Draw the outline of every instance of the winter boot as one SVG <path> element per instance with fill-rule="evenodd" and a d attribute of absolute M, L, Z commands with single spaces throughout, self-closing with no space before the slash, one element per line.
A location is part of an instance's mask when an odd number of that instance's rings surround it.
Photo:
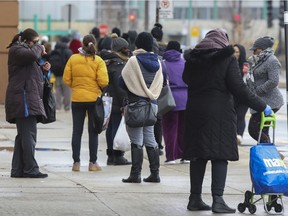
<path fill-rule="evenodd" d="M 117 150 L 113 150 L 114 159 L 113 161 L 114 165 L 130 165 L 131 163 L 131 162 L 127 160 L 124 156 L 124 152 L 122 151 Z"/>
<path fill-rule="evenodd" d="M 114 162 L 113 149 L 107 149 L 106 151 L 107 157 L 108 155 L 107 161 L 107 165 L 114 165 Z"/>
<path fill-rule="evenodd" d="M 236 211 L 236 210 L 229 207 L 227 205 L 223 199 L 223 198 L 224 197 L 220 196 L 213 195 L 213 199 L 212 210 L 213 213 L 235 213 Z"/>
<path fill-rule="evenodd" d="M 146 151 L 147 151 L 148 158 L 150 165 L 149 164 L 151 174 L 150 175 L 149 177 L 143 179 L 144 182 L 149 182 L 158 183 L 160 182 L 159 171 L 159 165 L 160 167 L 159 160 L 159 152 L 158 147 L 154 148 L 155 147 L 146 147 Z"/>
<path fill-rule="evenodd" d="M 127 183 L 141 183 L 141 174 L 143 159 L 143 150 L 142 146 L 134 144 L 131 144 L 131 149 L 132 165 L 130 173 L 130 176 L 126 179 L 122 179 L 122 182 Z"/>
<path fill-rule="evenodd" d="M 192 211 L 211 210 L 211 206 L 210 206 L 203 202 L 201 195 L 202 194 L 190 194 L 189 201 L 187 208 L 188 210 Z"/>

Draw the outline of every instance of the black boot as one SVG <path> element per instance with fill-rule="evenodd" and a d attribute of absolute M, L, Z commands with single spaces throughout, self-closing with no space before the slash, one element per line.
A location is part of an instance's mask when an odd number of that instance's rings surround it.
<path fill-rule="evenodd" d="M 150 165 L 149 164 L 151 174 L 150 175 L 149 177 L 143 179 L 144 182 L 149 182 L 158 183 L 160 182 L 159 171 L 159 165 L 160 167 L 159 158 L 159 152 L 158 148 L 148 147 L 146 147 L 146 151 L 147 151 L 148 158 Z"/>
<path fill-rule="evenodd" d="M 203 202 L 201 195 L 202 194 L 190 194 L 189 201 L 187 208 L 188 210 L 193 211 L 210 210 L 212 209 L 211 206 L 210 206 Z"/>
<path fill-rule="evenodd" d="M 107 165 L 114 165 L 114 162 L 113 149 L 107 149 L 106 151 L 107 157 L 108 155 L 107 161 Z"/>
<path fill-rule="evenodd" d="M 131 162 L 127 160 L 124 156 L 124 152 L 122 151 L 117 150 L 113 150 L 114 159 L 113 161 L 114 165 L 130 165 L 131 163 Z"/>
<path fill-rule="evenodd" d="M 236 211 L 236 209 L 233 209 L 228 206 L 227 205 L 223 199 L 223 198 L 224 197 L 220 196 L 213 195 L 213 201 L 212 208 L 212 212 L 217 213 L 235 213 Z"/>
<path fill-rule="evenodd" d="M 141 174 L 143 159 L 143 147 L 135 144 L 131 144 L 131 149 L 132 165 L 130 173 L 130 176 L 126 179 L 122 179 L 122 182 L 127 183 L 141 183 Z"/>

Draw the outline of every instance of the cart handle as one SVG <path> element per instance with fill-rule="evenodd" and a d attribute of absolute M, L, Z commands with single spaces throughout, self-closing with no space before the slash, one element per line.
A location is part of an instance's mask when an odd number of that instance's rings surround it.
<path fill-rule="evenodd" d="M 261 131 L 264 127 L 271 127 L 275 129 L 276 125 L 276 117 L 274 112 L 272 110 L 272 114 L 268 116 L 265 116 L 264 112 L 261 113 L 261 118 L 260 127 Z"/>

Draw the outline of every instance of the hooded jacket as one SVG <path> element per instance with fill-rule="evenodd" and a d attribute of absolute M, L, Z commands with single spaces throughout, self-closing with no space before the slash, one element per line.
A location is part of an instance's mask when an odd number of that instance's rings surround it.
<path fill-rule="evenodd" d="M 8 86 L 7 86 L 5 102 L 6 120 L 10 123 L 16 123 L 16 119 L 31 116 L 37 116 L 38 123 L 42 118 L 43 116 L 47 117 L 46 116 L 42 99 L 43 97 L 43 86 L 44 82 L 43 77 L 43 73 L 40 67 L 37 63 L 37 60 L 41 57 L 42 49 L 41 44 L 36 44 L 31 48 L 25 43 L 16 42 L 9 48 L 8 61 Z"/>
<path fill-rule="evenodd" d="M 236 141 L 236 117 L 233 96 L 237 98 L 245 104 L 259 111 L 263 111 L 267 105 L 264 102 L 250 91 L 244 83 L 239 71 L 238 63 L 233 54 L 234 50 L 232 46 L 228 46 L 228 37 L 225 41 L 224 32 L 214 34 L 208 34 L 195 48 L 185 55 L 186 61 L 183 76 L 183 80 L 188 86 L 188 98 L 186 110 L 186 118 L 184 136 L 184 159 L 190 159 L 199 158 L 209 160 L 228 160 L 235 161 L 239 159 L 237 142 Z"/>

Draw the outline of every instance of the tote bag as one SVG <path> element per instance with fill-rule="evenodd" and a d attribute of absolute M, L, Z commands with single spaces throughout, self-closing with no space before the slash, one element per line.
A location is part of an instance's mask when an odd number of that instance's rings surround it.
<path fill-rule="evenodd" d="M 266 143 L 260 143 L 250 149 L 250 173 L 252 182 L 255 189 L 255 194 L 278 193 L 288 194 L 288 171 L 276 148 L 274 144 Z"/>
<path fill-rule="evenodd" d="M 126 128 L 125 120 L 123 115 L 120 123 L 113 141 L 113 149 L 116 150 L 124 151 L 129 151 L 131 148 L 130 138 L 129 137 Z"/>
<path fill-rule="evenodd" d="M 46 124 L 51 123 L 56 121 L 56 102 L 55 97 L 53 91 L 53 84 L 49 82 L 48 78 L 44 75 L 44 81 L 43 98 L 43 102 L 46 115 L 46 119 L 45 117 L 42 118 L 41 123 Z"/>
<path fill-rule="evenodd" d="M 162 88 L 159 98 L 157 100 L 158 107 L 158 111 L 157 116 L 160 117 L 162 116 L 176 107 L 176 104 L 172 93 L 170 87 L 168 83 L 167 84 L 167 85 Z"/>

